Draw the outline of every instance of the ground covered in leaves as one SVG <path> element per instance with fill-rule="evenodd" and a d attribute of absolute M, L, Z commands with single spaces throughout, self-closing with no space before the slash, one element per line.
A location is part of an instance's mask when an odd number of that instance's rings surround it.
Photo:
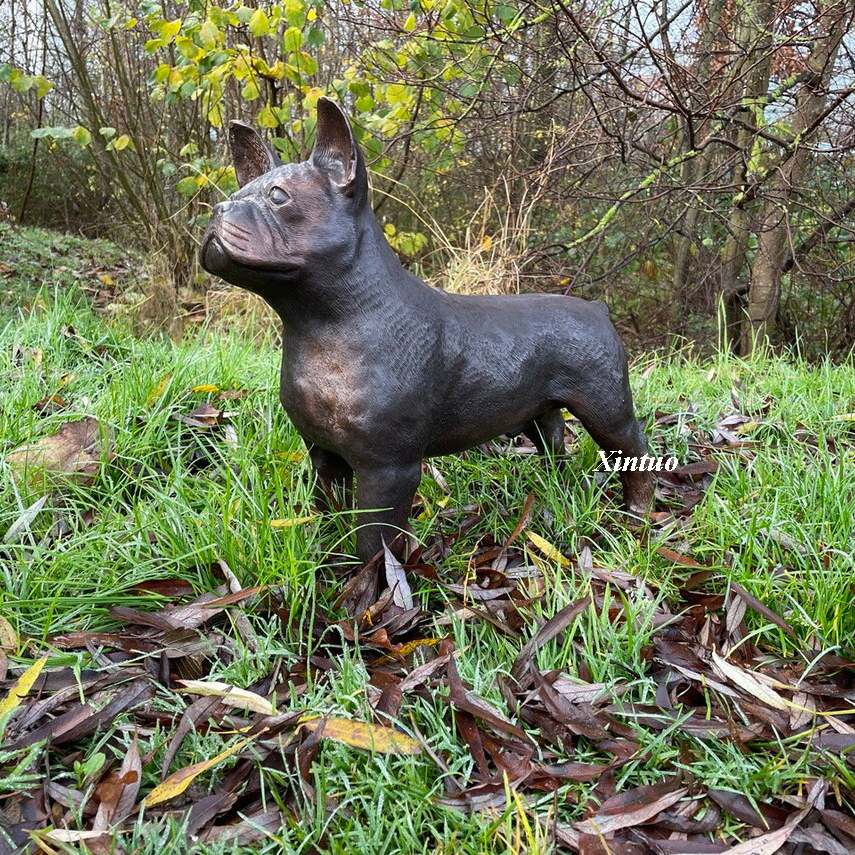
<path fill-rule="evenodd" d="M 184 340 L 136 339 L 86 294 L 118 276 L 84 258 L 78 274 L 6 311 L 0 336 L 0 455 L 0 851 L 168 851 L 409 852 L 756 853 L 855 852 L 855 611 L 852 606 L 855 539 L 855 365 L 805 365 L 794 359 L 695 362 L 678 354 L 636 362 L 632 386 L 658 452 L 676 454 L 682 466 L 660 480 L 656 511 L 648 525 L 628 530 L 617 503 L 615 476 L 597 472 L 596 447 L 572 420 L 567 425 L 568 462 L 546 465 L 524 444 L 505 442 L 428 465 L 412 516 L 419 545 L 403 567 L 390 558 L 374 569 L 386 583 L 377 603 L 364 596 L 366 572 L 331 555 L 352 552 L 354 520 L 344 511 L 318 515 L 310 503 L 311 477 L 303 447 L 278 405 L 276 350 L 199 328 Z"/>

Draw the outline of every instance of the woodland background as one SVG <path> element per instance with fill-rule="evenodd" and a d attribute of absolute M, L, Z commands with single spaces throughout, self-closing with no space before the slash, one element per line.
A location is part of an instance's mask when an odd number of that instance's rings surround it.
<path fill-rule="evenodd" d="M 212 204 L 236 188 L 222 133 L 229 118 L 240 118 L 264 129 L 285 159 L 303 158 L 311 148 L 316 98 L 327 93 L 346 105 L 372 169 L 374 204 L 391 242 L 411 269 L 446 288 L 477 293 L 539 289 L 607 299 L 623 332 L 651 348 L 686 338 L 707 350 L 720 347 L 747 354 L 760 334 L 809 356 L 846 354 L 855 343 L 855 255 L 853 251 L 855 113 L 851 0 L 705 0 L 498 2 L 491 0 L 392 0 L 218 4 L 194 0 L 0 0 L 0 198 L 9 219 L 101 236 L 148 251 L 152 282 L 161 283 L 174 307 L 208 287 L 197 266 L 194 252 Z"/>

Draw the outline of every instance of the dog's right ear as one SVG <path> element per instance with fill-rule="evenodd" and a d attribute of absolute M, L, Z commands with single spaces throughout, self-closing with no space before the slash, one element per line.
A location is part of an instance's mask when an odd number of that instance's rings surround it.
<path fill-rule="evenodd" d="M 242 122 L 235 120 L 230 122 L 228 138 L 238 183 L 241 187 L 280 165 L 281 161 L 267 145 L 254 129 Z"/>
<path fill-rule="evenodd" d="M 317 104 L 317 119 L 315 144 L 310 157 L 312 163 L 327 174 L 332 182 L 347 195 L 355 198 L 361 204 L 367 196 L 368 182 L 364 158 L 354 136 L 348 120 L 342 108 L 329 98 L 319 97 Z"/>

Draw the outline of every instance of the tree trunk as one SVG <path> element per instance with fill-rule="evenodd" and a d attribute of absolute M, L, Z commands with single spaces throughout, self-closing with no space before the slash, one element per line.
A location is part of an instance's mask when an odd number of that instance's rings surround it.
<path fill-rule="evenodd" d="M 737 75 L 745 70 L 741 99 L 742 103 L 737 113 L 741 122 L 737 132 L 737 145 L 742 153 L 741 161 L 736 168 L 735 183 L 744 190 L 747 184 L 752 150 L 756 142 L 757 118 L 756 104 L 767 95 L 772 55 L 773 27 L 775 8 L 774 0 L 756 0 L 741 7 L 736 38 L 741 57 Z M 750 234 L 750 216 L 747 206 L 749 202 L 740 191 L 729 214 L 727 224 L 728 235 L 720 255 L 720 287 L 725 311 L 726 337 L 729 348 L 737 350 L 743 319 L 742 293 L 744 289 L 739 278 L 746 259 Z"/>
<path fill-rule="evenodd" d="M 793 116 L 793 131 L 796 149 L 786 161 L 778 167 L 766 193 L 757 226 L 758 251 L 752 270 L 748 295 L 748 322 L 743 329 L 739 352 L 746 354 L 773 333 L 780 302 L 781 278 L 789 253 L 790 214 L 793 196 L 799 192 L 799 187 L 809 161 L 809 153 L 805 147 L 819 123 L 826 103 L 825 88 L 830 77 L 839 46 L 852 12 L 851 2 L 840 0 L 822 13 L 818 33 L 806 63 L 808 75 L 799 94 Z"/>
<path fill-rule="evenodd" d="M 690 199 L 682 225 L 682 233 L 675 235 L 674 275 L 674 292 L 682 302 L 688 281 L 691 259 L 691 250 L 695 243 L 695 235 L 700 212 L 700 206 L 697 196 L 690 194 Z M 702 84 L 707 81 L 713 53 L 712 49 L 719 26 L 721 12 L 724 6 L 724 0 L 714 0 L 709 9 L 706 23 L 700 45 L 700 57 L 697 69 L 697 78 Z M 714 148 L 710 145 L 700 158 L 690 158 L 683 163 L 681 178 L 681 186 L 692 194 L 693 186 L 703 181 L 709 168 Z M 693 146 L 687 129 L 684 139 L 684 150 L 687 151 Z M 696 106 L 689 100 L 690 107 Z"/>

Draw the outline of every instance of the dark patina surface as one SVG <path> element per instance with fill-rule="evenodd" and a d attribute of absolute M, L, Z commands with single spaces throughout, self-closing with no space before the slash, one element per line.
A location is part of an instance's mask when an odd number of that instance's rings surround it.
<path fill-rule="evenodd" d="M 337 484 L 349 489 L 355 472 L 358 519 L 357 553 L 366 562 L 405 528 L 424 457 L 462 451 L 502 434 L 526 433 L 543 453 L 564 452 L 562 407 L 571 410 L 603 449 L 641 458 L 647 451 L 647 441 L 634 418 L 625 351 L 603 303 L 556 295 L 491 297 L 457 296 L 429 287 L 406 271 L 387 242 L 369 204 L 366 166 L 343 113 L 330 99 L 318 101 L 317 140 L 309 161 L 283 165 L 251 127 L 233 121 L 230 127 L 230 143 L 240 189 L 230 200 L 216 205 L 199 253 L 206 270 L 263 297 L 279 313 L 284 325 L 281 402 L 307 444 L 322 490 Z M 648 472 L 621 473 L 625 505 L 633 513 L 644 514 L 652 499 L 653 476 Z"/>

